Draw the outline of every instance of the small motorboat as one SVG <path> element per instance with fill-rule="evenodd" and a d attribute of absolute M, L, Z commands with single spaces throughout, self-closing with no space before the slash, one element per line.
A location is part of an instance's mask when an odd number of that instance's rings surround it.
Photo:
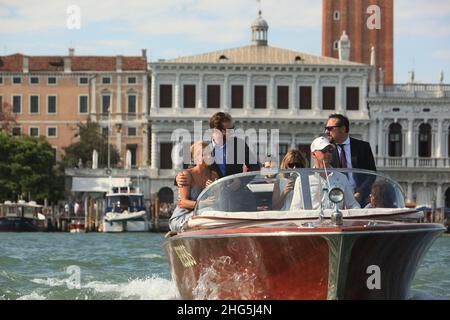
<path fill-rule="evenodd" d="M 171 273 L 181 299 L 234 299 L 239 300 L 300 299 L 408 299 L 411 283 L 422 259 L 434 241 L 445 229 L 440 224 L 421 224 L 414 221 L 421 218 L 421 214 L 412 209 L 405 208 L 401 187 L 390 178 L 378 173 L 362 170 L 331 170 L 301 169 L 268 174 L 263 172 L 249 172 L 220 179 L 203 191 L 198 198 L 193 218 L 188 221 L 178 233 L 169 233 L 163 247 L 168 258 Z M 356 205 L 346 191 L 347 187 L 335 182 L 342 181 L 342 175 L 353 175 L 363 196 Z M 287 188 L 290 180 L 291 190 Z"/>
<path fill-rule="evenodd" d="M 72 233 L 80 233 L 85 232 L 85 224 L 82 218 L 78 219 L 72 219 L 69 225 L 69 232 Z"/>
<path fill-rule="evenodd" d="M 146 232 L 150 230 L 150 223 L 149 214 L 144 205 L 144 196 L 138 189 L 131 186 L 127 186 L 123 187 L 113 187 L 111 191 L 106 196 L 106 209 L 104 213 L 102 227 L 102 232 Z"/>

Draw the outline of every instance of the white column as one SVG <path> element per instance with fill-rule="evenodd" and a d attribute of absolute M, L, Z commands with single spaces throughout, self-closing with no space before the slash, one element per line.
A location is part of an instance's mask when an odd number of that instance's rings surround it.
<path fill-rule="evenodd" d="M 414 126 L 414 120 L 410 119 L 409 118 L 408 125 L 408 129 L 406 145 L 406 153 L 407 157 L 412 158 L 415 156 L 414 151 L 414 143 L 413 139 L 414 129 L 413 124 Z"/>
<path fill-rule="evenodd" d="M 436 208 L 440 208 L 444 207 L 443 200 L 443 191 L 442 184 L 438 183 L 436 193 Z"/>
<path fill-rule="evenodd" d="M 360 94 L 360 111 L 362 115 L 367 115 L 369 111 L 367 107 L 367 103 L 366 103 L 368 88 L 367 78 L 365 76 L 363 79 L 362 90 L 362 91 Z"/>
<path fill-rule="evenodd" d="M 200 113 L 204 111 L 204 87 L 204 80 L 203 82 L 204 76 L 205 75 L 201 74 L 199 76 L 199 82 L 197 92 L 198 100 L 197 109 L 198 113 Z"/>
<path fill-rule="evenodd" d="M 230 108 L 229 101 L 230 92 L 229 85 L 229 76 L 227 73 L 225 76 L 224 83 L 221 96 L 222 103 L 222 107 L 225 112 L 228 112 Z"/>
<path fill-rule="evenodd" d="M 345 94 L 344 91 L 344 82 L 343 80 L 344 76 L 342 75 L 340 75 L 337 89 L 337 94 L 336 101 L 337 103 L 336 108 L 337 112 L 342 114 L 343 113 L 345 112 L 344 107 Z"/>
<path fill-rule="evenodd" d="M 253 110 L 252 99 L 252 91 L 253 93 L 252 86 L 252 81 L 251 83 L 252 76 L 250 75 L 247 76 L 246 95 L 246 102 L 245 109 L 247 112 L 251 112 Z"/>
<path fill-rule="evenodd" d="M 147 74 L 146 74 L 142 76 L 143 82 L 142 93 L 143 91 L 142 98 L 142 112 L 146 118 L 147 115 L 148 117 L 148 105 L 147 107 L 148 101 L 148 79 Z"/>
<path fill-rule="evenodd" d="M 274 113 L 277 107 L 276 105 L 277 103 L 277 89 L 274 75 L 271 75 L 270 77 L 269 92 L 269 103 L 268 108 L 270 113 Z"/>
<path fill-rule="evenodd" d="M 435 152 L 435 157 L 438 158 L 442 158 L 443 156 L 443 146 L 442 142 L 443 130 L 443 121 L 442 119 L 438 119 L 438 127 L 436 139 Z"/>
<path fill-rule="evenodd" d="M 372 120 L 369 125 L 369 142 L 371 146 L 373 154 L 376 154 L 377 136 L 376 135 L 376 127 L 377 125 L 376 120 Z"/>
<path fill-rule="evenodd" d="M 159 152 L 158 148 L 157 133 L 153 131 L 152 130 L 151 137 L 151 169 L 158 169 L 159 165 Z"/>
<path fill-rule="evenodd" d="M 413 202 L 413 184 L 409 182 L 408 181 L 407 188 L 407 197 L 406 202 Z"/>
<path fill-rule="evenodd" d="M 315 85 L 313 88 L 313 92 L 314 98 L 313 96 L 312 104 L 313 114 L 319 114 L 321 109 L 320 102 L 321 101 L 320 97 L 321 93 L 320 86 L 320 77 L 318 74 L 316 77 Z"/>
<path fill-rule="evenodd" d="M 148 128 L 147 124 L 144 124 L 143 127 L 142 131 L 143 137 L 143 160 L 142 166 L 146 167 L 148 162 Z"/>
<path fill-rule="evenodd" d="M 117 77 L 117 113 L 121 114 L 122 112 L 122 96 L 121 91 L 122 93 L 121 82 L 121 77 L 119 74 Z M 128 112 L 128 111 L 129 110 L 125 111 Z M 120 118 L 120 115 L 119 116 Z"/>
<path fill-rule="evenodd" d="M 178 114 L 180 111 L 180 74 L 177 74 L 176 77 L 174 88 L 174 96 L 172 108 L 173 113 Z"/>
<path fill-rule="evenodd" d="M 293 75 L 290 92 L 290 97 L 291 95 L 290 102 L 290 113 L 292 114 L 296 113 L 297 110 L 299 110 L 297 100 L 297 88 L 296 77 L 297 76 Z"/>
<path fill-rule="evenodd" d="M 152 73 L 151 80 L 151 111 L 156 111 L 157 107 L 157 91 L 156 80 L 157 78 L 155 73 Z"/>

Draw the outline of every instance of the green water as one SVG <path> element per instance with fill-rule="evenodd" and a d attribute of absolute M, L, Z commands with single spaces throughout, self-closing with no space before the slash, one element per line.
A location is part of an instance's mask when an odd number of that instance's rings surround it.
<path fill-rule="evenodd" d="M 96 233 L 86 234 L 50 233 L 0 233 L 0 299 L 83 299 L 176 299 L 176 289 L 171 280 L 167 262 L 162 250 L 163 234 L 146 233 L 140 234 L 100 234 Z M 438 239 L 428 253 L 421 265 L 414 280 L 412 294 L 414 299 L 450 299 L 450 237 L 446 236 Z"/>

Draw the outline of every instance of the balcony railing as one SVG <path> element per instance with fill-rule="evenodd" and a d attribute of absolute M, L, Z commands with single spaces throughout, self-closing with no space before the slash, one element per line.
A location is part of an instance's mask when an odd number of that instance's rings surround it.
<path fill-rule="evenodd" d="M 384 94 L 386 97 L 409 98 L 415 98 L 413 97 L 422 98 L 439 98 L 450 97 L 450 85 L 446 84 L 419 84 L 411 83 L 409 84 L 402 84 L 388 85 L 384 86 Z"/>
<path fill-rule="evenodd" d="M 434 158 L 412 157 L 413 158 L 405 157 L 377 157 L 377 166 L 387 168 L 418 168 L 422 169 L 429 168 L 437 168 L 450 169 L 450 158 Z"/>

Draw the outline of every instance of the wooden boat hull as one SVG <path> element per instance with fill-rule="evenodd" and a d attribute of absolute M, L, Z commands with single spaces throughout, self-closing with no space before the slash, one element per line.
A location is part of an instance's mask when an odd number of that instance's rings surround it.
<path fill-rule="evenodd" d="M 403 224 L 392 222 L 355 221 L 346 221 L 343 227 L 300 228 L 304 221 L 291 222 L 285 221 L 223 229 L 216 229 L 185 232 L 168 239 L 164 246 L 174 280 L 181 299 L 361 299 L 408 299 L 411 282 L 421 260 L 437 236 L 445 230 L 441 225 L 431 224 Z"/>

